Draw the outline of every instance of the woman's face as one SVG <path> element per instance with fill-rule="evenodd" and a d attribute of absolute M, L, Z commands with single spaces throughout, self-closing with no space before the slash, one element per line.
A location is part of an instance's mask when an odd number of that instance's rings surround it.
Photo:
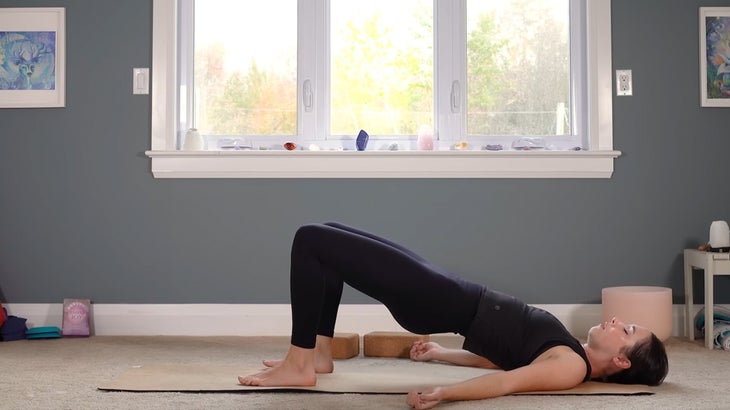
<path fill-rule="evenodd" d="M 612 354 L 618 354 L 624 348 L 632 347 L 636 343 L 651 336 L 651 331 L 644 327 L 633 324 L 626 324 L 616 318 L 611 320 L 600 324 L 591 328 L 588 335 L 588 345 L 593 348 L 603 350 Z"/>

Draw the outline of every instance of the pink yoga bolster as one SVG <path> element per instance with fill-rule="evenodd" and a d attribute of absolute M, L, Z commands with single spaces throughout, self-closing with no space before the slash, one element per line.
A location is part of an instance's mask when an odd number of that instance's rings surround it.
<path fill-rule="evenodd" d="M 672 295 L 671 288 L 647 286 L 624 286 L 604 288 L 602 292 L 602 321 L 608 321 L 615 317 L 627 324 L 635 324 L 643 326 L 654 332 L 659 339 L 663 341 L 670 337 L 672 333 Z"/>

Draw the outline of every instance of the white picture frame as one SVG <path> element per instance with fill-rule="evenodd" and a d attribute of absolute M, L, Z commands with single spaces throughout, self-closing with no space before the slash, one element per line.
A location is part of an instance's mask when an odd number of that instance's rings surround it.
<path fill-rule="evenodd" d="M 701 107 L 730 107 L 730 7 L 702 7 L 699 14 L 700 42 L 700 79 Z"/>
<path fill-rule="evenodd" d="M 27 8 L 0 8 L 0 108 L 20 108 L 65 107 L 65 8 Z"/>

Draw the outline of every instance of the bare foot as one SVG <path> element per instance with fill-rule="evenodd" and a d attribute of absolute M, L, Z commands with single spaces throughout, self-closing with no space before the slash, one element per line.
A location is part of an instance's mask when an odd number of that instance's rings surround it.
<path fill-rule="evenodd" d="M 241 385 L 252 386 L 312 386 L 316 385 L 316 374 L 312 371 L 307 371 L 283 362 L 280 366 L 271 368 L 256 374 L 245 376 L 239 376 L 238 380 Z"/>
<path fill-rule="evenodd" d="M 323 374 L 332 373 L 334 370 L 334 365 L 332 357 L 332 338 L 319 335 L 318 334 L 315 348 L 314 367 L 316 373 Z M 271 368 L 279 367 L 284 361 L 284 359 L 279 360 L 263 360 L 264 366 Z"/>
<path fill-rule="evenodd" d="M 315 373 L 320 374 L 333 373 L 334 369 L 334 363 L 331 357 L 325 357 L 315 350 L 315 360 L 314 365 Z M 286 360 L 281 359 L 279 360 L 262 360 L 264 366 L 271 368 L 279 367 Z"/>
<path fill-rule="evenodd" d="M 314 365 L 314 349 L 305 349 L 294 346 L 290 346 L 289 351 L 285 359 L 276 366 L 261 372 L 251 375 L 238 377 L 239 384 L 248 386 L 314 386 L 316 383 L 316 375 Z"/>

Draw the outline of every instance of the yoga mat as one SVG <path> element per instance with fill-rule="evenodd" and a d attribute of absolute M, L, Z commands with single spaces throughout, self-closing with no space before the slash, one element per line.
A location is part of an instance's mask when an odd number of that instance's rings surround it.
<path fill-rule="evenodd" d="M 366 363 L 357 360 L 336 362 L 334 374 L 319 374 L 317 385 L 310 387 L 259 387 L 238 385 L 237 376 L 251 374 L 261 371 L 260 367 L 228 365 L 180 364 L 151 364 L 130 368 L 115 378 L 98 386 L 99 390 L 139 392 L 231 392 L 293 390 L 336 393 L 403 394 L 415 389 L 455 383 L 491 372 L 487 370 L 433 363 L 422 363 L 405 360 L 391 359 Z M 586 382 L 572 389 L 559 391 L 519 393 L 523 394 L 566 395 L 621 395 L 654 394 L 649 386 L 641 385 L 628 385 L 594 382 Z"/>

